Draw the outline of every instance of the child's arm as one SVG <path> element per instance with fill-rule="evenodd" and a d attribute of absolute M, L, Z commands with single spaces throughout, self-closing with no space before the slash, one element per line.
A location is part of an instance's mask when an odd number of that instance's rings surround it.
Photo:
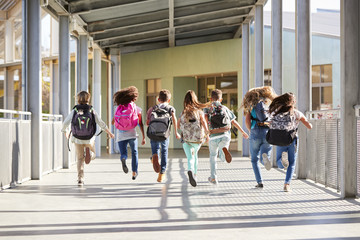
<path fill-rule="evenodd" d="M 240 131 L 245 139 L 248 139 L 249 137 L 247 133 L 243 130 L 238 122 L 234 119 L 231 123 Z"/>
<path fill-rule="evenodd" d="M 201 124 L 205 131 L 206 135 L 206 142 L 210 141 L 209 140 L 209 136 L 210 132 L 208 128 L 207 122 L 206 119 L 205 121 L 206 117 L 204 119 L 204 115 L 200 115 L 200 120 Z"/>
<path fill-rule="evenodd" d="M 106 128 L 105 131 L 110 137 L 110 138 L 114 138 L 115 137 L 113 133 L 112 134 L 108 128 Z"/>
<path fill-rule="evenodd" d="M 177 120 L 175 116 L 174 112 L 171 113 L 172 117 L 172 120 L 173 122 L 175 135 L 177 139 L 181 139 L 181 137 L 179 133 L 177 131 L 178 127 L 177 124 Z"/>
<path fill-rule="evenodd" d="M 250 113 L 248 113 L 246 114 L 245 123 L 246 127 L 250 133 L 251 131 L 251 117 Z"/>
<path fill-rule="evenodd" d="M 300 120 L 305 126 L 306 127 L 309 129 L 312 129 L 312 125 L 305 116 L 301 118 L 300 119 Z"/>
<path fill-rule="evenodd" d="M 144 145 L 146 142 L 145 134 L 144 133 L 144 129 L 142 121 L 142 116 L 140 112 L 138 115 L 139 120 L 139 124 L 143 139 L 142 140 L 141 144 Z"/>
<path fill-rule="evenodd" d="M 115 120 L 113 116 L 111 123 L 113 126 L 115 122 Z"/>

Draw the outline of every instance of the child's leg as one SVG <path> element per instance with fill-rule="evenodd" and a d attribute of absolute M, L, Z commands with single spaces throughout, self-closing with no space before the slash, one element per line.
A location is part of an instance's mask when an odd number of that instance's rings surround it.
<path fill-rule="evenodd" d="M 160 147 L 160 143 L 159 141 L 151 140 L 150 141 L 152 153 L 152 155 L 157 154 L 159 155 Z"/>
<path fill-rule="evenodd" d="M 138 171 L 138 142 L 137 138 L 134 138 L 129 140 L 129 144 L 131 149 L 132 155 L 132 171 L 137 173 Z"/>
<path fill-rule="evenodd" d="M 219 152 L 219 156 L 221 160 L 221 161 L 225 161 L 226 160 L 225 157 L 224 152 L 221 150 L 225 147 L 227 149 L 228 149 L 230 144 L 231 138 L 231 137 L 227 135 L 220 138 L 219 144 L 218 142 Z"/>
<path fill-rule="evenodd" d="M 160 142 L 161 148 L 161 169 L 160 173 L 164 173 L 166 169 L 168 154 L 168 147 L 170 138 L 169 140 L 169 138 L 164 141 Z"/>
<path fill-rule="evenodd" d="M 273 146 L 269 144 L 265 139 L 264 137 L 262 144 L 260 146 L 260 161 L 263 165 L 264 163 L 264 162 L 262 158 L 262 154 L 264 153 L 267 154 L 268 158 L 271 159 L 272 147 Z"/>
<path fill-rule="evenodd" d="M 123 159 L 125 159 L 126 161 L 128 154 L 127 149 L 127 145 L 129 141 L 130 140 L 122 140 L 124 141 L 119 141 L 118 144 L 120 152 L 120 160 Z"/>
<path fill-rule="evenodd" d="M 75 147 L 77 159 L 77 165 L 78 177 L 78 181 L 83 181 L 84 175 L 84 159 L 85 161 L 84 152 L 84 145 L 82 144 L 76 144 L 75 142 Z"/>
<path fill-rule="evenodd" d="M 289 147 L 288 145 L 288 159 L 289 165 L 287 171 L 285 180 L 285 184 L 290 184 L 290 182 L 292 178 L 295 171 L 296 160 L 297 156 L 297 150 L 298 146 L 297 141 L 297 137 Z"/>
<path fill-rule="evenodd" d="M 262 140 L 255 137 L 254 138 L 254 134 L 251 133 L 250 138 L 250 150 L 251 160 L 253 171 L 254 172 L 257 183 L 262 183 L 262 177 L 260 169 L 259 158 L 260 148 Z"/>
<path fill-rule="evenodd" d="M 215 179 L 217 178 L 216 171 L 217 165 L 216 161 L 218 153 L 219 146 L 218 145 L 218 139 L 213 139 L 215 140 L 209 140 L 209 144 L 210 160 L 210 164 L 211 176 L 209 176 L 213 179 Z"/>
<path fill-rule="evenodd" d="M 286 152 L 288 151 L 288 147 L 284 146 L 286 147 L 282 146 L 277 146 L 276 149 L 276 156 L 277 164 L 278 168 L 283 169 L 284 169 L 284 167 L 281 160 L 282 158 L 282 152 Z"/>
<path fill-rule="evenodd" d="M 198 173 L 197 172 L 198 166 L 198 152 L 201 146 L 201 144 L 194 144 L 194 174 Z"/>
<path fill-rule="evenodd" d="M 86 145 L 87 148 L 88 146 L 90 150 L 91 160 L 94 160 L 96 157 L 95 142 L 91 143 L 93 144 Z"/>
<path fill-rule="evenodd" d="M 184 142 L 183 144 L 183 148 L 188 161 L 188 171 L 190 171 L 194 172 L 194 156 L 192 154 L 192 146 L 188 143 Z"/>

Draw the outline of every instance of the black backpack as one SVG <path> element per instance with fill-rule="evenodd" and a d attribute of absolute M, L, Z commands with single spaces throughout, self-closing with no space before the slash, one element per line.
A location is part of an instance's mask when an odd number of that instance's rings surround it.
<path fill-rule="evenodd" d="M 154 106 L 152 111 L 150 117 L 149 125 L 147 129 L 147 136 L 152 140 L 159 141 L 163 141 L 167 139 L 170 135 L 170 131 L 172 122 L 172 117 L 170 112 L 170 108 L 167 106 L 160 108 L 159 105 L 155 105 L 157 106 Z"/>
<path fill-rule="evenodd" d="M 210 125 L 213 129 L 220 128 L 227 126 L 231 126 L 230 118 L 226 112 L 225 108 L 221 105 L 217 106 L 212 106 L 210 109 L 209 115 L 209 119 Z"/>
<path fill-rule="evenodd" d="M 297 129 L 295 123 L 295 116 L 288 113 L 281 113 L 274 116 L 270 124 L 270 128 L 267 133 L 266 135 L 266 139 L 268 143 L 273 145 L 280 146 L 287 146 L 291 144 L 295 140 L 297 132 Z"/>
<path fill-rule="evenodd" d="M 75 138 L 82 140 L 88 140 L 92 138 L 95 134 L 96 132 L 96 125 L 95 116 L 93 112 L 93 109 L 91 105 L 83 104 L 85 105 L 75 105 L 73 109 L 75 112 L 72 119 L 71 124 L 71 132 Z"/>

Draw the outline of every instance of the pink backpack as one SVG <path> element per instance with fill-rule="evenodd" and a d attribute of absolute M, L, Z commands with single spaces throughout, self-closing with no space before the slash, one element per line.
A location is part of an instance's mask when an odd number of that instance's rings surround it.
<path fill-rule="evenodd" d="M 136 103 L 132 102 L 126 105 L 119 105 L 116 110 L 114 117 L 115 123 L 115 127 L 120 130 L 128 130 L 132 129 L 136 127 L 138 123 L 138 113 Z"/>

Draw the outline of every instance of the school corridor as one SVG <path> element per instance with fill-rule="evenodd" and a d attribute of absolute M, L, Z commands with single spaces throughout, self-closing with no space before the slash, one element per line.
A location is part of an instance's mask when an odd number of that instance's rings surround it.
<path fill-rule="evenodd" d="M 62 169 L 43 177 L 41 181 L 28 181 L 12 189 L 6 189 L 0 195 L 0 239 L 37 239 L 173 239 L 333 239 L 360 239 L 360 201 L 356 199 L 343 200 L 337 192 L 308 180 L 292 180 L 292 192 L 283 192 L 284 172 L 275 168 L 267 171 L 262 167 L 262 173 L 265 180 L 263 190 L 255 189 L 255 181 L 249 158 L 240 157 L 234 152 L 233 163 L 218 162 L 219 185 L 214 185 L 208 182 L 209 171 L 208 149 L 203 148 L 200 155 L 198 178 L 198 186 L 194 188 L 188 182 L 187 173 L 187 161 L 182 150 L 170 151 L 165 183 L 156 183 L 157 174 L 153 170 L 149 159 L 150 151 L 146 149 L 140 150 L 139 175 L 135 181 L 131 179 L 131 174 L 123 174 L 118 155 L 108 155 L 104 153 L 101 158 L 95 160 L 85 167 L 85 187 L 77 187 L 76 166 L 74 165 L 69 169 Z"/>

